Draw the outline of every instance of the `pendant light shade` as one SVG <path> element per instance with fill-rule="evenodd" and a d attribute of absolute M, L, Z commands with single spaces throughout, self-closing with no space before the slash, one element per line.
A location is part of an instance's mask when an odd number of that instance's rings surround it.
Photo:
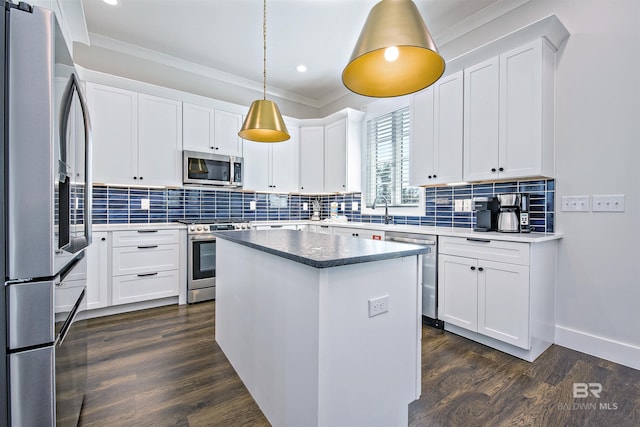
<path fill-rule="evenodd" d="M 253 101 L 241 129 L 238 134 L 241 138 L 257 142 L 281 142 L 290 139 L 287 128 L 281 115 L 279 109 L 275 103 L 266 99 L 266 0 L 264 0 L 263 17 L 263 100 L 259 100 Z"/>
<path fill-rule="evenodd" d="M 410 0 L 382 0 L 371 10 L 349 61 L 342 74 L 343 83 L 350 90 L 361 95 L 373 97 L 393 97 L 413 93 L 428 87 L 440 78 L 444 72 L 445 62 L 438 52 L 429 32 L 415 4 Z"/>
<path fill-rule="evenodd" d="M 253 101 L 239 134 L 243 139 L 260 142 L 280 142 L 288 140 L 290 137 L 277 105 L 273 102 L 265 99 Z"/>

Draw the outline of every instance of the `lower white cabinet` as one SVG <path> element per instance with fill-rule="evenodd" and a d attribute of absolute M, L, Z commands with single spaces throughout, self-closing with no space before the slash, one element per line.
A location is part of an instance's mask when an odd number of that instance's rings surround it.
<path fill-rule="evenodd" d="M 439 264 L 439 280 L 442 284 L 439 295 L 439 304 L 444 321 L 526 349 L 529 349 L 529 270 L 527 266 L 449 255 L 440 255 Z"/>
<path fill-rule="evenodd" d="M 532 243 L 498 241 L 489 239 L 440 236 L 438 253 L 438 301 L 440 316 L 445 323 L 446 329 L 527 360 L 532 361 L 553 343 L 555 316 L 555 270 L 557 251 L 557 241 L 547 241 Z"/>
<path fill-rule="evenodd" d="M 110 233 L 106 232 L 93 232 L 92 243 L 87 250 L 87 268 L 88 272 L 87 277 L 87 309 L 89 310 L 107 307 L 109 302 L 109 253 Z"/>
<path fill-rule="evenodd" d="M 384 240 L 384 231 L 358 228 L 338 227 L 332 227 L 334 235 L 357 237 L 365 239 Z"/>
<path fill-rule="evenodd" d="M 177 296 L 179 292 L 179 230 L 163 230 L 154 233 L 133 231 L 117 231 L 113 233 L 114 245 L 112 252 L 112 304 L 115 305 L 173 296 Z M 124 246 L 117 246 L 115 242 L 126 242 Z"/>
<path fill-rule="evenodd" d="M 178 229 L 153 229 L 145 227 L 138 230 L 93 232 L 93 242 L 87 252 L 87 310 L 108 309 L 105 313 L 120 312 L 124 309 L 110 310 L 124 304 L 138 303 L 179 296 L 181 287 L 186 287 L 185 258 L 186 247 Z M 133 305 L 126 310 L 143 308 Z"/>

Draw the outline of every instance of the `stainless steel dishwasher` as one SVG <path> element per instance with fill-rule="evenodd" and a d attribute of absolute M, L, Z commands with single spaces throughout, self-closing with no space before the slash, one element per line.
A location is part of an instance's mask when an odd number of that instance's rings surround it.
<path fill-rule="evenodd" d="M 429 247 L 429 252 L 425 254 L 421 255 L 422 275 L 421 279 L 422 293 L 422 314 L 424 323 L 437 328 L 443 329 L 445 323 L 438 318 L 437 270 L 437 235 L 427 235 L 415 233 L 387 231 L 385 233 L 385 240 L 389 241 L 421 245 Z"/>

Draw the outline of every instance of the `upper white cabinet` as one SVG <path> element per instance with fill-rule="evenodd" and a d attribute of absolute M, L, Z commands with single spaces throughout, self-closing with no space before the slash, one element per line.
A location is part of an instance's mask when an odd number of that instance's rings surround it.
<path fill-rule="evenodd" d="M 320 193 L 324 191 L 324 126 L 301 126 L 299 132 L 300 148 L 300 191 L 304 193 Z"/>
<path fill-rule="evenodd" d="M 129 184 L 137 181 L 137 171 L 138 157 L 137 148 L 138 112 L 138 98 L 136 92 L 89 83 L 86 86 L 93 133 L 93 182 Z"/>
<path fill-rule="evenodd" d="M 183 148 L 187 150 L 206 152 L 236 156 L 242 156 L 243 143 L 238 133 L 242 125 L 243 118 L 241 114 L 183 102 Z"/>
<path fill-rule="evenodd" d="M 244 141 L 244 189 L 258 191 L 297 192 L 299 179 L 298 169 L 299 153 L 298 128 L 287 124 L 287 128 L 291 137 L 288 141 L 273 143 L 262 143 L 250 141 Z"/>
<path fill-rule="evenodd" d="M 425 185 L 457 182 L 462 181 L 463 116 L 463 72 L 460 71 L 441 79 L 431 87 L 413 96 L 412 101 L 412 134 L 410 147 L 411 153 L 410 173 L 411 185 Z"/>
<path fill-rule="evenodd" d="M 325 125 L 324 136 L 324 191 L 329 192 L 361 191 L 361 160 L 362 132 L 364 113 L 356 110 L 347 109 L 337 114 L 338 116 Z"/>
<path fill-rule="evenodd" d="M 182 165 L 181 161 L 182 145 L 182 117 L 181 102 L 144 94 L 138 94 L 138 183 L 148 185 L 157 185 L 178 186 L 182 184 Z"/>
<path fill-rule="evenodd" d="M 181 169 L 181 155 L 182 115 L 180 102 L 158 97 L 91 83 L 87 83 L 87 94 L 93 129 L 93 178 L 94 182 L 129 185 L 134 184 L 144 185 L 177 186 L 182 184 Z"/>
<path fill-rule="evenodd" d="M 555 54 L 553 49 L 543 37 L 465 70 L 464 137 L 464 181 L 471 181 L 545 176 L 554 177 L 554 90 Z"/>

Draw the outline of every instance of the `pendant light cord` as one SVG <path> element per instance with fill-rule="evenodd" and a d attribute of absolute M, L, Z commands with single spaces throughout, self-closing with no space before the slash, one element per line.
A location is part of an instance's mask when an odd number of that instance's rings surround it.
<path fill-rule="evenodd" d="M 266 78 L 267 74 L 266 69 L 266 51 L 267 47 L 266 42 L 266 0 L 264 0 L 263 13 L 263 99 L 266 100 Z"/>

